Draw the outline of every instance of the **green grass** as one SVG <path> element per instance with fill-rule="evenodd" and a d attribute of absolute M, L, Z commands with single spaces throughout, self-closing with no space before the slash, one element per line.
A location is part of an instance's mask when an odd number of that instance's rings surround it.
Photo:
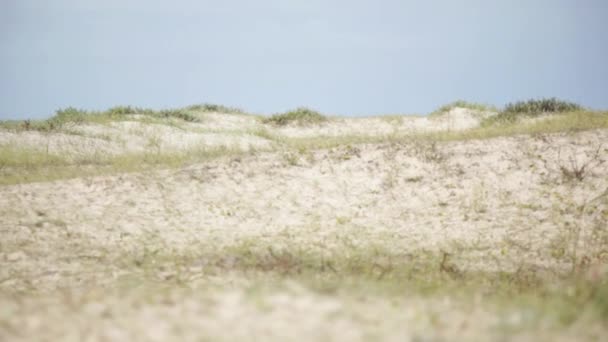
<path fill-rule="evenodd" d="M 26 147 L 20 147 L 9 145 L 0 145 L 0 172 L 9 168 L 20 169 L 28 169 L 37 167 L 41 165 L 48 166 L 59 166 L 68 164 L 66 160 L 60 156 L 47 153 L 37 149 Z"/>
<path fill-rule="evenodd" d="M 583 107 L 575 103 L 554 98 L 546 98 L 542 99 L 532 99 L 525 101 L 519 101 L 514 103 L 510 103 L 506 105 L 503 111 L 505 113 L 521 113 L 533 115 L 544 113 L 556 113 L 578 111 L 585 109 Z"/>
<path fill-rule="evenodd" d="M 511 123 L 515 122 L 522 118 L 531 117 L 536 117 L 545 114 L 554 114 L 576 112 L 580 112 L 585 111 L 585 108 L 575 103 L 554 98 L 545 98 L 543 99 L 532 99 L 525 101 L 520 101 L 507 104 L 503 110 L 497 115 L 486 119 L 484 123 L 485 125 Z"/>
<path fill-rule="evenodd" d="M 104 111 L 89 111 L 72 107 L 57 110 L 54 116 L 46 120 L 0 121 L 0 127 L 6 129 L 20 131 L 26 131 L 28 130 L 46 132 L 60 131 L 67 126 L 88 123 L 92 123 L 105 124 L 113 121 L 128 120 L 130 115 L 143 115 L 152 119 L 175 119 L 186 122 L 201 122 L 200 118 L 194 114 L 192 110 L 184 109 L 167 109 L 158 111 L 150 109 L 128 106 L 116 106 Z"/>
<path fill-rule="evenodd" d="M 460 132 L 453 132 L 437 133 L 436 135 L 444 140 L 488 139 L 489 138 L 527 134 L 533 134 L 565 132 L 572 132 L 596 129 L 603 129 L 608 128 L 608 112 L 577 111 L 575 112 L 559 113 L 539 121 L 527 122 L 512 122 L 506 121 L 498 124 L 494 121 L 491 123 L 483 122 L 480 127 Z"/>
<path fill-rule="evenodd" d="M 192 105 L 185 107 L 186 110 L 200 112 L 215 112 L 219 113 L 238 114 L 244 114 L 244 111 L 238 108 L 230 107 L 222 105 L 213 104 L 207 103 L 199 104 Z"/>
<path fill-rule="evenodd" d="M 276 114 L 270 117 L 263 120 L 264 124 L 265 123 L 273 124 L 279 126 L 285 126 L 290 124 L 305 125 L 319 124 L 324 122 L 328 120 L 327 117 L 318 112 L 308 108 L 301 107 L 294 110 L 289 111 L 281 114 Z"/>
<path fill-rule="evenodd" d="M 225 147 L 205 148 L 201 147 L 177 152 L 158 152 L 151 151 L 140 153 L 130 153 L 118 155 L 93 155 L 77 156 L 49 153 L 39 150 L 14 146 L 0 145 L 0 185 L 6 185 L 82 177 L 141 171 L 152 169 L 177 168 L 192 164 L 211 160 L 222 157 L 236 156 L 247 153 L 239 149 Z"/>
<path fill-rule="evenodd" d="M 21 131 L 28 130 L 46 132 L 58 131 L 64 128 L 68 125 L 87 123 L 97 123 L 102 124 L 114 121 L 127 120 L 133 115 L 142 115 L 150 119 L 155 120 L 174 119 L 186 122 L 202 122 L 200 114 L 213 112 L 235 114 L 245 114 L 241 109 L 213 104 L 206 103 L 193 105 L 181 108 L 157 110 L 132 106 L 118 106 L 112 107 L 104 111 L 92 111 L 70 107 L 57 110 L 54 116 L 45 120 L 16 120 L 0 121 L 0 128 L 17 131 Z"/>
<path fill-rule="evenodd" d="M 351 135 L 333 136 L 322 136 L 299 138 L 289 138 L 285 137 L 277 138 L 279 142 L 295 149 L 323 149 L 356 144 L 399 143 L 405 143 L 419 141 L 425 141 L 429 142 L 436 141 L 456 141 L 479 140 L 519 135 L 548 134 L 562 132 L 573 132 L 597 129 L 608 129 L 608 112 L 577 111 L 568 113 L 561 113 L 540 121 L 530 122 L 506 122 L 499 124 L 486 124 L 479 127 L 461 131 L 446 131 L 400 135 L 391 134 L 383 136 Z"/>

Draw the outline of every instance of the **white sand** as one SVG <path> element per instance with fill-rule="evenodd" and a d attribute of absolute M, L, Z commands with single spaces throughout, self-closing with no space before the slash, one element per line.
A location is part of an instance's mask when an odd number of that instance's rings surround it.
<path fill-rule="evenodd" d="M 608 161 L 608 146 L 600 147 L 608 138 L 608 129 L 570 134 L 557 134 L 540 138 L 526 136 L 444 143 L 436 146 L 426 143 L 362 145 L 298 154 L 294 152 L 266 152 L 235 159 L 226 158 L 181 169 L 17 185 L 0 187 L 0 340 L 97 340 L 102 341 L 161 340 L 194 340 L 202 336 L 214 340 L 347 340 L 358 341 L 380 338 L 384 340 L 449 339 L 487 340 L 497 338 L 495 327 L 521 324 L 525 318 L 486 312 L 484 305 L 468 306 L 456 299 L 426 298 L 412 294 L 392 303 L 380 298 L 354 299 L 347 296 L 325 296 L 297 285 L 256 298 L 247 295 L 247 278 L 238 274 L 200 279 L 189 273 L 185 288 L 145 292 L 147 287 L 122 292 L 111 288 L 129 277 L 120 266 L 95 262 L 122 253 L 143 253 L 147 247 L 180 252 L 202 242 L 220 250 L 251 238 L 261 242 L 338 250 L 346 242 L 360 246 L 373 242 L 402 255 L 448 251 L 453 255 L 453 263 L 461 270 L 513 271 L 524 266 L 541 272 L 560 272 L 570 267 L 568 260 L 555 257 L 555 250 L 570 226 L 582 227 L 581 254 L 596 258 L 605 246 L 596 244 L 591 233 L 605 222 L 608 199 L 593 202 L 593 208 L 579 215 L 574 208 L 587 204 L 608 188 Z M 237 144 L 267 147 L 270 142 L 257 136 L 222 133 L 196 133 L 196 129 L 250 130 L 262 125 L 250 117 L 232 116 L 221 124 L 222 117 L 212 116 L 212 121 L 188 125 L 188 133 L 169 126 L 124 122 L 103 126 L 76 127 L 84 136 L 56 134 L 50 137 L 35 133 L 0 133 L 0 143 L 37 145 L 46 138 L 50 149 L 73 148 L 91 140 L 98 150 L 114 154 L 120 149 L 135 151 L 145 147 L 145 137 L 156 134 L 167 149 L 182 149 L 195 144 Z M 388 134 L 395 126 L 382 119 L 340 119 L 320 127 L 271 129 L 288 136 L 338 135 L 363 133 Z M 398 130 L 465 129 L 478 123 L 476 116 L 458 109 L 445 118 L 404 118 Z M 522 340 L 571 340 L 581 331 L 576 325 L 558 336 L 540 331 L 519 336 Z M 566 181 L 561 168 L 570 166 L 573 160 L 580 164 L 590 162 L 583 181 Z M 28 290 L 36 294 L 17 300 L 10 294 Z M 607 332 L 600 327 L 583 327 L 587 334 Z M 160 276 L 172 277 L 175 271 L 167 268 Z M 90 137 L 111 134 L 109 141 Z M 196 286 L 214 288 L 197 293 Z M 117 146 L 118 136 L 126 142 Z"/>

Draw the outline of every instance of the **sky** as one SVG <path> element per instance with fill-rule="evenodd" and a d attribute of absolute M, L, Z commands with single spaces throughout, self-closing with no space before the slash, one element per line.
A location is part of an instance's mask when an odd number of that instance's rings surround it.
<path fill-rule="evenodd" d="M 270 114 L 305 106 L 333 115 L 425 114 L 444 104 L 459 99 L 501 106 L 512 101 L 544 97 L 557 97 L 597 109 L 608 109 L 608 0 L 400 0 L 171 0 L 0 0 L 0 119 L 46 118 L 58 109 L 70 106 L 90 110 L 100 110 L 119 105 L 129 105 L 159 109 L 179 107 L 199 103 L 217 103 L 241 108 L 253 113 Z"/>

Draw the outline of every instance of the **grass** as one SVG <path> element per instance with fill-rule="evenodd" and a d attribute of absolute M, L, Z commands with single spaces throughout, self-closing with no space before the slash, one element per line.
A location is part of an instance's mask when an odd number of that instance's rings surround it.
<path fill-rule="evenodd" d="M 247 153 L 239 149 L 222 146 L 222 147 L 209 148 L 199 147 L 177 152 L 158 152 L 152 149 L 143 153 L 129 153 L 117 155 L 111 155 L 75 156 L 50 153 L 36 149 L 4 145 L 0 145 L 0 185 L 6 185 L 82 177 L 141 171 L 152 169 L 167 168 L 177 168 L 192 164 L 211 160 L 222 157 L 238 156 Z"/>
<path fill-rule="evenodd" d="M 484 123 L 480 127 L 460 132 L 449 132 L 437 134 L 443 136 L 445 140 L 485 139 L 497 137 L 518 135 L 525 134 L 533 134 L 582 131 L 587 130 L 608 128 L 608 112 L 577 111 L 573 112 L 561 113 L 546 118 L 542 120 L 529 122 L 503 122 L 497 125 Z"/>
<path fill-rule="evenodd" d="M 0 184 L 8 184 L 59 179 L 90 175 L 137 171 L 153 168 L 174 167 L 221 156 L 248 153 L 234 149 L 203 149 L 197 148 L 180 152 L 161 152 L 159 148 L 140 153 L 129 153 L 117 156 L 100 156 L 94 155 L 77 158 L 45 152 L 44 149 L 26 148 L 4 144 L 0 149 Z M 477 139 L 485 139 L 526 134 L 543 134 L 561 132 L 570 132 L 608 128 L 608 112 L 574 111 L 575 112 L 558 113 L 538 121 L 497 121 L 483 124 L 479 127 L 462 131 L 407 134 L 392 134 L 384 136 L 352 135 L 330 136 L 319 136 L 300 138 L 287 137 L 274 132 L 271 127 L 263 127 L 243 132 L 272 141 L 275 149 L 290 149 L 296 152 L 362 144 L 423 142 L 428 143 Z M 62 131 L 69 132 L 67 125 L 85 122 L 96 122 L 105 123 L 127 117 L 131 113 L 140 113 L 153 120 L 162 120 L 173 119 L 186 122 L 191 120 L 189 114 L 178 111 L 157 111 L 128 107 L 114 107 L 102 113 L 92 113 L 72 108 L 68 108 L 57 112 L 57 116 L 42 122 L 28 122 L 29 129 L 35 129 L 51 134 L 60 127 L 65 127 Z M 299 124 L 307 124 L 323 122 L 326 118 L 316 112 L 305 109 L 300 109 L 268 118 L 264 121 L 280 126 L 292 123 Z M 17 129 L 24 129 L 25 122 L 12 122 L 3 122 L 4 128 Z M 210 110 L 218 108 L 204 107 Z"/>
<path fill-rule="evenodd" d="M 356 135 L 324 136 L 298 138 L 274 137 L 281 143 L 294 149 L 325 149 L 349 145 L 387 143 L 404 143 L 420 141 L 433 142 L 480 140 L 519 135 L 548 134 L 562 132 L 573 132 L 608 128 L 608 112 L 576 111 L 578 112 L 562 113 L 549 117 L 543 120 L 531 122 L 507 122 L 497 125 L 486 124 L 479 127 L 461 131 L 446 131 L 400 135 L 391 134 L 382 136 Z"/>
<path fill-rule="evenodd" d="M 469 102 L 462 100 L 458 100 L 442 106 L 437 109 L 428 115 L 432 117 L 439 116 L 446 113 L 455 108 L 464 108 L 477 111 L 489 112 L 493 112 L 498 111 L 496 107 L 489 105 L 479 103 Z"/>
<path fill-rule="evenodd" d="M 178 251 L 173 251 L 156 238 L 145 239 L 137 244 L 139 251 L 119 252 L 104 256 L 103 263 L 112 265 L 138 277 L 137 284 L 154 284 L 165 278 L 163 282 L 166 286 L 188 287 L 189 280 L 195 275 L 197 279 L 209 277 L 213 279 L 226 274 L 245 276 L 247 283 L 272 291 L 286 283 L 299 283 L 317 294 L 347 297 L 385 298 L 396 300 L 414 295 L 427 298 L 447 296 L 469 302 L 479 298 L 494 311 L 534 311 L 537 317 L 549 318 L 554 327 L 568 326 L 582 318 L 608 322 L 608 279 L 589 281 L 581 279 L 578 275 L 554 273 L 541 276 L 531 268 L 522 267 L 516 272 L 491 272 L 459 270 L 455 272 L 453 267 L 442 267 L 445 254 L 422 251 L 406 253 L 387 247 L 390 236 L 363 236 L 359 233 L 340 233 L 324 236 L 324 243 L 315 243 L 307 236 L 275 237 L 255 237 L 243 238 L 234 244 L 219 246 L 203 242 L 194 243 Z M 204 263 L 202 270 L 192 271 L 192 265 L 200 264 L 202 259 Z M 354 245 L 350 240 L 354 238 L 365 242 Z M 165 277 L 166 270 L 171 270 L 170 277 Z"/>
<path fill-rule="evenodd" d="M 150 118 L 157 119 L 176 119 L 187 122 L 200 122 L 200 118 L 193 113 L 193 111 L 185 109 L 168 109 L 156 111 L 151 109 L 128 106 L 116 106 L 104 111 L 89 111 L 72 107 L 57 110 L 54 116 L 45 120 L 1 121 L 0 126 L 2 128 L 18 131 L 26 131 L 30 130 L 34 131 L 49 132 L 60 131 L 68 126 L 86 123 L 94 123 L 103 124 L 111 122 L 129 119 L 129 116 L 136 115 L 143 115 Z"/>
<path fill-rule="evenodd" d="M 215 112 L 219 113 L 240 114 L 244 114 L 244 111 L 238 108 L 221 105 L 206 103 L 198 104 L 192 105 L 185 107 L 186 110 L 200 112 Z"/>
<path fill-rule="evenodd" d="M 1 173 L 8 169 L 24 169 L 26 170 L 38 167 L 42 165 L 52 167 L 66 165 L 66 160 L 60 156 L 51 154 L 37 149 L 26 147 L 20 147 L 8 145 L 0 146 L 0 173 Z"/>
<path fill-rule="evenodd" d="M 554 98 L 544 98 L 542 99 L 532 99 L 525 101 L 520 101 L 507 104 L 504 109 L 494 116 L 487 118 L 483 124 L 485 125 L 511 123 L 518 121 L 522 118 L 531 117 L 537 117 L 544 114 L 553 114 L 577 112 L 581 112 L 585 111 L 585 108 L 575 103 Z"/>
<path fill-rule="evenodd" d="M 542 99 L 532 99 L 525 101 L 520 101 L 507 104 L 502 112 L 505 113 L 519 113 L 531 115 L 537 115 L 543 113 L 559 113 L 577 111 L 583 110 L 583 107 L 575 103 L 554 98 L 544 98 Z"/>
<path fill-rule="evenodd" d="M 155 120 L 174 119 L 186 122 L 201 122 L 201 117 L 199 114 L 215 112 L 233 114 L 245 114 L 241 109 L 214 104 L 204 103 L 189 106 L 182 108 L 155 110 L 154 109 L 131 106 L 118 106 L 112 107 L 104 111 L 90 111 L 73 107 L 69 107 L 57 110 L 54 116 L 45 120 L 16 120 L 0 121 L 0 128 L 16 131 L 35 131 L 48 132 L 59 131 L 67 126 L 71 125 L 87 123 L 95 123 L 102 124 L 117 121 L 130 119 L 130 116 L 137 115 L 142 115 L 150 119 Z"/>
<path fill-rule="evenodd" d="M 579 323 L 577 329 L 586 329 L 587 324 L 603 326 L 608 322 L 608 278 L 586 279 L 579 270 L 552 269 L 538 273 L 533 261 L 522 260 L 519 268 L 514 272 L 470 270 L 466 268 L 467 245 L 454 253 L 452 260 L 444 252 L 415 249 L 407 250 L 407 244 L 398 244 L 393 236 L 362 229 L 351 229 L 350 216 L 335 216 L 340 230 L 332 232 L 326 227 L 316 227 L 303 234 L 286 229 L 285 235 L 264 234 L 259 236 L 240 237 L 234 242 L 217 243 L 213 238 L 198 240 L 183 248 L 157 238 L 142 239 L 126 237 L 118 245 L 107 249 L 94 245 L 105 252 L 94 263 L 104 265 L 111 287 L 130 286 L 133 294 L 157 287 L 188 292 L 185 298 L 201 291 L 199 285 L 245 292 L 251 300 L 271 298 L 280 290 L 293 288 L 295 283 L 319 296 L 363 305 L 385 301 L 398 310 L 412 305 L 412 298 L 420 297 L 453 302 L 464 307 L 458 314 L 467 315 L 470 306 L 481 306 L 483 311 L 500 318 L 492 329 L 549 330 L 558 335 Z M 280 135 L 268 127 L 241 132 L 272 140 L 286 156 L 287 164 L 297 164 L 300 151 L 341 147 L 345 151 L 340 160 L 356 158 L 358 149 L 352 145 L 370 143 L 413 143 L 421 159 L 441 163 L 437 142 L 492 138 L 525 134 L 542 134 L 608 128 L 608 112 L 573 111 L 553 115 L 542 120 L 503 122 L 459 132 L 440 132 L 409 135 L 290 138 Z M 50 153 L 44 149 L 26 148 L 14 145 L 0 145 L 0 184 L 8 184 L 163 168 L 176 168 L 225 156 L 235 156 L 247 153 L 235 148 L 197 148 L 179 152 L 167 152 L 152 149 L 144 153 L 76 157 Z M 488 195 L 481 184 L 473 193 L 471 210 L 487 215 L 484 204 Z M 38 290 L 27 274 L 7 273 L 30 288 L 13 296 L 27 298 Z M 56 116 L 68 123 L 91 119 L 77 110 L 67 110 Z M 554 258 L 563 260 L 571 242 L 567 236 L 564 241 L 558 241 L 554 249 L 564 249 Z M 72 268 L 70 272 L 58 273 L 57 277 L 86 277 L 96 272 L 80 272 Z M 67 254 L 63 259 L 81 261 L 71 248 L 56 250 Z M 148 294 L 142 294 L 143 302 L 151 303 L 160 291 L 151 290 Z M 35 244 L 19 246 L 5 243 L 2 248 L 26 249 L 40 247 Z M 527 317 L 522 323 L 507 323 L 514 314 Z M 117 108 L 113 116 L 122 117 L 134 109 Z M 403 179 L 410 183 L 421 182 L 422 176 Z M 116 281 L 109 273 L 126 275 Z M 527 210 L 534 210 L 534 206 L 522 205 Z M 45 229 L 41 222 L 35 229 Z M 97 297 L 96 301 L 102 301 L 108 297 Z M 173 297 L 158 300 L 177 300 Z"/>
<path fill-rule="evenodd" d="M 510 337 L 520 333 L 537 334 L 549 330 L 553 336 L 559 336 L 570 330 L 587 335 L 589 329 L 603 326 L 608 320 L 607 284 L 588 282 L 562 276 L 539 277 L 533 270 L 514 273 L 486 272 L 464 272 L 458 278 L 440 269 L 441 256 L 420 251 L 412 257 L 384 248 L 379 244 L 368 243 L 354 247 L 343 242 L 345 237 L 333 236 L 330 240 L 339 244 L 315 247 L 281 238 L 270 241 L 253 236 L 229 246 L 215 246 L 210 242 L 193 243 L 188 250 L 173 251 L 162 242 L 144 240 L 131 245 L 140 250 L 121 251 L 120 247 L 95 253 L 96 247 L 85 249 L 87 254 L 96 256 L 94 260 L 81 260 L 75 255 L 65 257 L 87 268 L 87 272 L 78 272 L 72 267 L 57 277 L 79 276 L 79 291 L 40 291 L 30 281 L 34 275 L 22 274 L 12 275 L 24 286 L 20 290 L 4 288 L 0 300 L 13 317 L 44 316 L 48 298 L 58 299 L 51 302 L 54 313 L 69 308 L 68 312 L 86 322 L 94 323 L 97 316 L 86 315 L 92 303 L 107 303 L 108 314 L 103 316 L 104 322 L 126 321 L 141 314 L 141 310 L 160 309 L 180 312 L 181 303 L 209 312 L 224 305 L 225 294 L 237 295 L 238 302 L 229 302 L 232 312 L 243 312 L 250 316 L 272 314 L 275 321 L 317 312 L 302 306 L 302 301 L 311 305 L 329 302 L 341 304 L 331 318 L 365 317 L 361 313 L 396 315 L 393 319 L 422 325 L 427 329 L 443 329 L 440 324 L 461 317 L 479 317 L 480 310 L 491 321 L 475 322 L 467 330 L 481 332 L 488 328 Z M 357 328 L 373 326 L 381 333 L 392 333 L 389 327 L 380 323 L 386 318 L 378 318 L 378 322 L 356 319 Z M 102 288 L 80 283 L 95 275 L 101 276 L 95 271 L 108 273 L 104 279 L 113 279 Z M 181 312 L 189 318 L 209 319 L 190 310 Z M 281 315 L 286 309 L 291 314 L 286 317 Z M 253 310 L 249 303 L 254 303 L 259 310 Z M 294 308 L 286 307 L 293 300 Z M 516 321 L 512 317 L 524 317 Z"/>
<path fill-rule="evenodd" d="M 270 117 L 263 120 L 264 123 L 273 124 L 279 126 L 285 126 L 291 124 L 302 125 L 306 125 L 319 124 L 324 122 L 328 120 L 327 117 L 316 111 L 305 107 L 301 107 L 281 114 L 276 114 Z"/>
<path fill-rule="evenodd" d="M 412 296 L 460 298 L 468 302 L 481 301 L 496 311 L 533 310 L 540 317 L 551 317 L 555 326 L 568 326 L 581 319 L 608 321 L 608 278 L 587 280 L 576 273 L 558 271 L 540 274 L 524 261 L 516 272 L 468 271 L 465 266 L 446 266 L 445 253 L 410 249 L 394 244 L 391 233 L 377 233 L 355 230 L 328 231 L 321 240 L 314 235 L 317 230 L 325 231 L 322 227 L 311 227 L 285 235 L 242 237 L 237 241 L 226 244 L 216 244 L 214 239 L 194 241 L 177 249 L 155 235 L 144 235 L 131 242 L 109 249 L 98 246 L 84 246 L 89 242 L 84 238 L 77 249 L 97 255 L 96 265 L 112 265 L 111 271 L 136 276 L 138 288 L 147 284 L 158 284 L 160 278 L 165 287 L 189 287 L 190 279 L 213 279 L 230 274 L 245 277 L 248 284 L 274 289 L 282 284 L 295 282 L 321 295 L 398 299 Z M 170 277 L 163 275 L 170 269 Z M 62 248 L 56 253 L 66 253 Z M 119 281 L 113 286 L 121 286 Z"/>

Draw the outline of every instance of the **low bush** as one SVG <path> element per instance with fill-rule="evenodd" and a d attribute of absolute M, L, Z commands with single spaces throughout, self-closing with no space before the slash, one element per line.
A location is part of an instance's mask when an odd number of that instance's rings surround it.
<path fill-rule="evenodd" d="M 155 111 L 151 109 L 145 108 L 136 107 L 128 106 L 115 106 L 105 111 L 104 114 L 106 114 L 112 116 L 118 116 L 138 114 L 144 114 L 151 115 L 155 113 Z"/>
<path fill-rule="evenodd" d="M 187 110 L 205 112 L 230 113 L 242 113 L 244 112 L 240 109 L 232 107 L 226 107 L 228 106 L 206 103 L 202 103 L 204 104 L 198 104 L 189 106 L 185 108 Z"/>
<path fill-rule="evenodd" d="M 270 117 L 263 120 L 264 123 L 268 123 L 280 126 L 283 126 L 294 123 L 298 125 L 318 124 L 323 122 L 327 120 L 327 117 L 314 110 L 305 107 L 301 107 L 294 110 L 289 111 L 281 114 L 275 114 Z"/>
<path fill-rule="evenodd" d="M 532 99 L 525 101 L 520 101 L 507 104 L 503 110 L 498 115 L 488 118 L 483 124 L 487 125 L 497 123 L 513 123 L 522 117 L 534 117 L 545 114 L 554 114 L 581 111 L 585 109 L 585 108 L 578 104 L 572 102 L 556 99 L 558 98 L 544 98 L 542 99 Z"/>
<path fill-rule="evenodd" d="M 514 113 L 532 115 L 538 115 L 544 113 L 556 113 L 569 112 L 583 110 L 584 108 L 578 104 L 554 98 L 547 98 L 543 99 L 531 99 L 527 101 L 519 101 L 514 103 L 510 103 L 506 105 L 502 113 Z"/>
<path fill-rule="evenodd" d="M 79 109 L 72 107 L 67 107 L 69 108 L 61 109 L 57 110 L 55 116 L 48 120 L 53 120 L 60 125 L 68 122 L 81 123 L 85 121 L 90 114 L 85 110 Z"/>
<path fill-rule="evenodd" d="M 163 118 L 175 118 L 180 119 L 184 121 L 191 122 L 200 122 L 199 118 L 193 115 L 187 111 L 182 109 L 168 109 L 166 110 L 162 110 L 154 115 Z"/>

